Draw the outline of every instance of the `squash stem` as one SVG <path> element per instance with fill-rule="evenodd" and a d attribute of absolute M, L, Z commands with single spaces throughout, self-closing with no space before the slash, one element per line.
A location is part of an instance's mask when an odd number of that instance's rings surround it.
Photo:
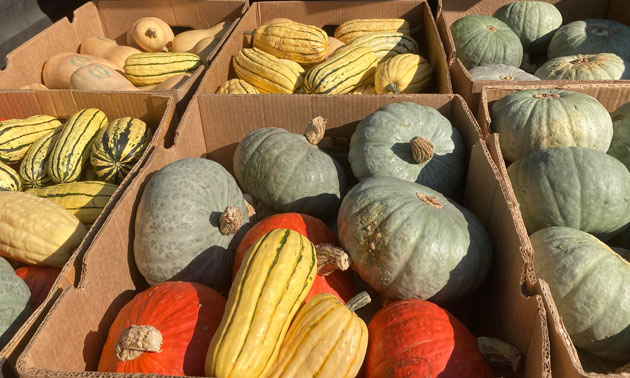
<path fill-rule="evenodd" d="M 399 90 L 396 83 L 389 83 L 386 87 L 386 89 L 390 92 L 394 94 L 400 94 Z"/>
<path fill-rule="evenodd" d="M 321 243 L 316 245 L 317 262 L 318 268 L 317 274 L 323 276 L 327 276 L 337 271 L 344 271 L 348 269 L 350 265 L 350 259 L 344 250 L 328 243 Z"/>
<path fill-rule="evenodd" d="M 520 370 L 522 362 L 522 357 L 519 351 L 513 346 L 496 338 L 488 337 L 479 337 L 477 340 L 477 345 L 484 358 L 490 365 L 497 366 L 509 365 L 515 374 Z"/>
<path fill-rule="evenodd" d="M 219 229 L 222 235 L 231 235 L 236 233 L 240 228 L 242 224 L 242 214 L 238 208 L 229 205 L 221 216 L 219 222 Z"/>
<path fill-rule="evenodd" d="M 418 136 L 410 141 L 411 147 L 412 155 L 415 162 L 419 164 L 428 162 L 433 156 L 434 154 L 434 149 L 432 143 L 426 139 Z"/>
<path fill-rule="evenodd" d="M 363 291 L 355 296 L 346 303 L 346 307 L 351 311 L 354 312 L 359 309 L 365 306 L 371 302 L 371 298 L 367 292 Z"/>
<path fill-rule="evenodd" d="M 326 126 L 327 120 L 320 116 L 317 116 L 309 122 L 306 128 L 305 134 L 304 134 L 307 139 L 311 144 L 316 145 L 323 139 L 326 130 Z"/>
<path fill-rule="evenodd" d="M 132 326 L 123 330 L 120 335 L 114 347 L 114 352 L 117 358 L 121 361 L 126 361 L 136 359 L 145 352 L 161 352 L 162 338 L 161 332 L 156 328 L 150 325 L 136 326 L 138 325 L 132 325 Z"/>

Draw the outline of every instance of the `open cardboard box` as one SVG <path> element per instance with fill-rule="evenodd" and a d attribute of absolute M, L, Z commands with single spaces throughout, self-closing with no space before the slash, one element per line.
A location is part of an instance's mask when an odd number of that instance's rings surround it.
<path fill-rule="evenodd" d="M 462 95 L 473 110 L 478 110 L 481 88 L 490 85 L 503 85 L 507 82 L 484 80 L 474 80 L 459 59 L 455 57 L 456 51 L 450 28 L 455 21 L 467 15 L 487 15 L 492 16 L 496 10 L 514 0 L 442 0 L 438 7 L 437 24 L 446 52 L 455 93 Z M 562 14 L 564 25 L 570 22 L 590 18 L 605 18 L 630 25 L 630 7 L 627 0 L 541 0 L 555 5 Z M 548 85 L 561 85 L 569 83 L 576 83 L 576 81 L 561 80 L 563 81 L 530 81 L 510 82 L 510 84 L 531 86 Z M 628 81 L 617 80 L 619 81 L 605 81 L 612 84 L 628 83 Z M 588 81 L 581 81 L 580 84 L 588 84 Z"/>
<path fill-rule="evenodd" d="M 83 241 L 67 262 L 49 293 L 45 302 L 36 309 L 0 352 L 0 361 L 6 358 L 8 362 L 5 373 L 10 374 L 9 364 L 14 364 L 18 354 L 24 346 L 56 297 L 67 287 L 75 284 L 75 263 L 82 260 L 82 254 L 90 244 L 117 201 L 137 174 L 156 144 L 163 146 L 165 135 L 173 119 L 175 104 L 172 97 L 144 92 L 131 93 L 81 92 L 66 90 L 34 91 L 15 91 L 0 91 L 0 117 L 5 119 L 24 118 L 34 115 L 45 114 L 64 120 L 74 113 L 84 108 L 95 107 L 104 111 L 110 121 L 122 117 L 131 116 L 143 120 L 153 132 L 153 138 L 150 145 L 128 175 L 119 186 L 98 218 L 89 230 Z M 2 362 L 0 362 L 0 376 L 2 376 Z"/>
<path fill-rule="evenodd" d="M 593 369 L 603 372 L 612 371 L 620 365 L 600 360 L 593 357 L 581 361 L 577 351 L 570 338 L 559 315 L 547 284 L 544 280 L 535 278 L 533 262 L 533 250 L 519 210 L 515 211 L 515 220 L 518 224 L 517 229 L 521 243 L 521 249 L 526 252 L 528 262 L 526 286 L 528 293 L 543 297 L 547 315 L 548 325 L 551 347 L 551 355 L 552 371 L 555 376 L 572 378 L 577 377 L 627 377 L 629 375 L 597 373 Z M 509 201 L 518 209 L 518 204 L 507 173 L 506 164 L 502 156 L 499 143 L 500 135 L 495 133 L 491 134 L 489 111 L 496 101 L 509 94 L 529 87 L 514 85 L 504 85 L 500 86 L 490 86 L 482 88 L 479 115 L 479 121 L 486 140 L 491 147 L 494 164 L 501 167 L 501 173 L 506 186 L 506 194 L 510 197 Z M 610 112 L 630 101 L 630 84 L 619 85 L 599 84 L 580 85 L 575 84 L 560 85 L 546 85 L 542 87 L 565 89 L 584 93 L 594 97 Z"/>
<path fill-rule="evenodd" d="M 208 62 L 212 59 L 249 5 L 246 0 L 182 0 L 178 1 L 160 0 L 131 0 L 127 1 L 105 0 L 96 0 L 87 3 L 75 10 L 73 19 L 63 18 L 41 32 L 7 55 L 7 65 L 0 73 L 0 89 L 18 89 L 26 85 L 42 82 L 42 74 L 43 66 L 47 59 L 55 54 L 63 52 L 78 52 L 81 42 L 89 37 L 105 37 L 113 39 L 122 45 L 126 45 L 126 33 L 135 21 L 142 17 L 159 17 L 173 27 L 182 27 L 199 29 L 208 28 L 222 21 L 232 21 L 231 25 L 208 57 Z M 180 87 L 166 91 L 155 91 L 156 94 L 166 94 L 174 96 L 178 102 L 185 98 L 189 100 L 204 69 L 201 65 Z M 185 100 L 180 113 L 185 109 Z"/>
<path fill-rule="evenodd" d="M 253 31 L 261 24 L 273 18 L 281 17 L 323 28 L 331 37 L 336 27 L 346 21 L 362 18 L 403 18 L 409 21 L 412 30 L 417 29 L 411 33 L 420 46 L 420 54 L 427 59 L 434 69 L 434 83 L 428 92 L 437 93 L 453 93 L 445 54 L 433 16 L 426 0 L 400 0 L 398 1 L 269 1 L 253 3 L 213 61 L 210 65 L 200 84 L 198 93 L 215 93 L 220 86 L 229 79 L 237 77 L 232 66 L 232 59 L 242 48 L 252 47 L 252 36 L 245 33 Z"/>
<path fill-rule="evenodd" d="M 502 181 L 484 142 L 480 140 L 480 130 L 462 98 L 452 95 L 349 96 L 291 96 L 275 95 L 263 96 L 241 95 L 226 96 L 196 95 L 191 102 L 178 128 L 174 145 L 169 148 L 156 147 L 139 173 L 113 209 L 84 255 L 77 285 L 66 288 L 53 305 L 43 322 L 17 361 L 17 372 L 23 377 L 73 375 L 88 376 L 79 372 L 95 370 L 110 326 L 122 306 L 148 285 L 136 267 L 133 252 L 135 213 L 143 190 L 153 173 L 170 163 L 188 157 L 205 157 L 218 162 L 232 172 L 232 156 L 237 145 L 244 136 L 257 128 L 275 126 L 301 133 L 309 120 L 318 115 L 328 119 L 326 137 L 350 137 L 359 121 L 387 103 L 409 101 L 437 108 L 460 131 L 467 147 L 469 159 L 467 180 L 461 201 L 472 210 L 488 228 L 495 251 L 494 266 L 481 300 L 461 316 L 461 308 L 453 310 L 475 333 L 498 337 L 516 346 L 524 355 L 524 367 L 520 375 L 526 377 L 550 377 L 546 314 L 540 296 L 526 297 L 521 289 L 525 262 L 511 212 L 515 205 L 507 203 Z M 333 150 L 343 166 L 347 167 L 347 147 Z"/>

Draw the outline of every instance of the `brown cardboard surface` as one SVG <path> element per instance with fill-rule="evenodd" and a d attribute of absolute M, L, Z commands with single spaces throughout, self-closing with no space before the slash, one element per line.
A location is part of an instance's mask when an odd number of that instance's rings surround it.
<path fill-rule="evenodd" d="M 117 40 L 121 44 L 126 45 L 126 32 L 138 18 L 149 16 L 159 17 L 172 26 L 198 28 L 208 28 L 222 21 L 233 20 L 232 24 L 208 58 L 212 59 L 237 23 L 238 19 L 248 6 L 247 0 L 185 0 L 181 1 L 155 0 L 149 2 L 142 0 L 119 1 L 111 0 L 97 0 L 85 4 L 76 10 L 72 19 L 63 18 L 41 32 L 7 55 L 7 65 L 0 73 L 0 89 L 18 89 L 26 85 L 41 82 L 43 66 L 46 60 L 53 55 L 62 52 L 77 52 L 82 41 L 89 37 L 101 36 Z M 155 91 L 156 94 L 168 94 L 174 96 L 178 102 L 195 89 L 194 85 L 202 75 L 204 67 L 199 67 L 181 87 L 167 91 Z"/>
<path fill-rule="evenodd" d="M 550 377 L 548 351 L 549 347 L 544 308 L 540 297 L 526 297 L 521 290 L 524 265 L 524 252 L 520 249 L 511 211 L 514 206 L 507 203 L 498 171 L 484 142 L 480 140 L 480 131 L 462 98 L 456 95 L 342 96 L 287 96 L 279 95 L 257 96 L 246 95 L 216 96 L 211 94 L 194 96 L 176 132 L 175 144 L 169 148 L 157 146 L 131 184 L 114 207 L 83 257 L 80 280 L 76 286 L 66 288 L 56 301 L 31 340 L 17 360 L 17 371 L 21 377 L 56 376 L 95 369 L 110 325 L 121 307 L 138 292 L 147 288 L 147 284 L 136 268 L 132 249 L 135 212 L 143 189 L 153 173 L 171 162 L 187 157 L 206 157 L 220 163 L 232 171 L 232 154 L 242 138 L 256 128 L 274 126 L 301 133 L 309 120 L 318 115 L 328 119 L 327 136 L 350 136 L 359 121 L 380 107 L 391 102 L 411 101 L 436 108 L 459 129 L 467 146 L 469 159 L 469 171 L 463 199 L 489 229 L 494 245 L 496 257 L 491 281 L 495 288 L 485 296 L 488 306 L 478 315 L 481 324 L 476 327 L 516 345 L 525 355 L 524 377 Z M 348 152 L 341 150 L 337 156 L 344 156 Z M 70 327 L 67 319 L 73 319 Z"/>
<path fill-rule="evenodd" d="M 0 117 L 7 119 L 22 118 L 43 113 L 63 120 L 83 108 L 95 107 L 104 111 L 110 120 L 131 115 L 142 120 L 152 129 L 154 135 L 150 146 L 120 185 L 80 245 L 63 268 L 45 302 L 37 308 L 0 352 L 0 357 L 14 363 L 17 356 L 43 316 L 50 308 L 54 300 L 64 288 L 74 285 L 77 277 L 74 265 L 77 260 L 81 262 L 82 256 L 118 199 L 137 174 L 156 144 L 163 145 L 166 133 L 172 121 L 175 107 L 174 100 L 170 96 L 150 94 L 146 92 L 126 93 L 80 92 L 64 90 L 38 91 L 0 91 Z"/>
<path fill-rule="evenodd" d="M 420 46 L 422 56 L 426 58 L 435 69 L 435 80 L 431 93 L 453 93 L 445 55 L 431 10 L 425 0 L 400 0 L 396 1 L 271 1 L 253 3 L 232 33 L 230 37 L 209 67 L 200 85 L 198 93 L 215 93 L 219 86 L 229 79 L 237 77 L 232 68 L 232 57 L 238 53 L 242 48 L 251 46 L 251 37 L 244 32 L 252 31 L 265 21 L 281 16 L 299 22 L 313 25 L 324 28 L 331 37 L 335 27 L 348 20 L 360 18 L 404 18 L 409 21 L 412 29 L 422 27 L 412 34 Z"/>

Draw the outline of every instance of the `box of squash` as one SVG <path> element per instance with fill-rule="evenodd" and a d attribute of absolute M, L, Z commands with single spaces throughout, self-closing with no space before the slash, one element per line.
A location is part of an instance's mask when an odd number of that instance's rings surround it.
<path fill-rule="evenodd" d="M 193 86 L 200 77 L 206 60 L 211 60 L 218 49 L 247 7 L 247 1 L 237 0 L 191 0 L 172 2 L 167 0 L 145 1 L 141 0 L 123 1 L 90 1 L 75 11 L 72 20 L 64 18 L 44 30 L 7 55 L 7 64 L 4 70 L 0 70 L 0 89 L 66 89 L 118 91 L 149 90 L 172 95 L 179 101 L 188 93 L 194 92 Z"/>
<path fill-rule="evenodd" d="M 613 85 L 630 79 L 630 8 L 625 0 L 591 0 L 569 1 L 551 0 L 531 1 L 491 0 L 457 0 L 443 2 L 437 16 L 437 24 L 448 56 L 454 91 L 462 95 L 474 110 L 478 110 L 480 93 L 483 86 L 508 84 L 537 86 L 544 84 L 562 85 L 572 82 L 587 84 L 597 81 L 606 81 Z"/>
<path fill-rule="evenodd" d="M 221 96 L 203 94 L 194 96 L 178 128 L 173 146 L 156 149 L 113 209 L 86 252 L 74 286 L 65 289 L 17 361 L 16 370 L 23 377 L 60 375 L 91 376 L 97 371 L 136 374 L 231 376 L 292 376 L 306 370 L 321 377 L 381 377 L 393 375 L 488 377 L 494 372 L 503 376 L 550 377 L 545 309 L 539 296 L 525 297 L 520 290 L 525 264 L 500 178 L 470 111 L 459 95 L 337 96 Z"/>
<path fill-rule="evenodd" d="M 482 107 L 480 114 L 484 129 L 499 133 L 489 135 L 487 139 L 495 161 L 505 179 L 509 196 L 521 208 L 516 219 L 522 246 L 529 261 L 528 292 L 542 295 L 547 310 L 551 349 L 552 372 L 556 377 L 622 377 L 628 370 L 630 343 L 630 319 L 627 309 L 630 298 L 626 283 L 630 268 L 628 261 L 630 210 L 630 144 L 627 138 L 630 126 L 630 85 L 592 85 L 545 86 L 531 90 L 521 86 L 489 86 L 482 90 Z"/>
<path fill-rule="evenodd" d="M 276 94 L 306 93 L 314 94 L 452 93 L 446 58 L 431 11 L 425 0 L 388 2 L 370 1 L 337 2 L 333 1 L 271 1 L 252 4 L 208 70 L 200 85 L 199 93 L 243 94 L 271 93 Z"/>
<path fill-rule="evenodd" d="M 88 246 L 109 212 L 141 167 L 157 140 L 163 145 L 164 134 L 169 128 L 176 107 L 172 97 L 144 92 L 126 93 L 81 92 L 52 90 L 46 92 L 30 91 L 0 91 L 0 208 L 0 307 L 2 311 L 0 322 L 0 357 L 6 358 L 11 365 L 32 334 L 33 329 L 45 315 L 53 299 L 65 288 L 74 284 L 74 262 Z"/>

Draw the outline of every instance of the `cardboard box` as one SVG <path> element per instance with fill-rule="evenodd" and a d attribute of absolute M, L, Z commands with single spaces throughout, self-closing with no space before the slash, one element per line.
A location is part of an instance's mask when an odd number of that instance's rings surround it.
<path fill-rule="evenodd" d="M 518 225 L 517 229 L 521 247 L 527 257 L 528 265 L 526 269 L 529 278 L 525 281 L 527 292 L 543 297 L 546 312 L 550 339 L 552 371 L 555 376 L 562 377 L 623 377 L 628 375 L 600 374 L 593 372 L 587 372 L 562 322 L 546 282 L 535 277 L 533 262 L 533 250 L 519 210 L 515 211 L 514 216 L 515 221 Z M 517 210 L 518 204 L 509 179 L 499 145 L 500 134 L 490 134 L 491 130 L 490 125 L 491 120 L 489 111 L 496 101 L 511 93 L 528 87 L 513 85 L 502 85 L 482 88 L 479 115 L 479 122 L 487 141 L 491 141 L 494 146 L 493 160 L 495 164 L 502 166 L 501 173 L 507 186 L 506 191 L 510 201 Z M 546 85 L 542 87 L 565 89 L 584 93 L 594 97 L 610 112 L 614 111 L 620 106 L 630 101 L 630 84 L 621 85 L 595 84 L 588 85 L 570 84 L 560 86 L 556 85 Z M 596 366 L 603 371 L 614 371 L 617 366 L 599 361 L 595 359 L 588 361 L 592 367 Z"/>
<path fill-rule="evenodd" d="M 456 53 L 450 27 L 457 20 L 467 15 L 487 15 L 492 16 L 500 7 L 514 0 L 453 0 L 449 1 L 443 1 L 438 5 L 437 24 L 445 49 L 452 79 L 454 92 L 462 95 L 475 112 L 479 105 L 481 88 L 490 85 L 502 85 L 507 82 L 483 80 L 474 80 L 459 59 L 455 57 Z M 572 1 L 560 0 L 541 0 L 556 5 L 563 17 L 563 25 L 573 21 L 591 18 L 606 18 L 630 25 L 630 9 L 626 0 L 576 0 Z M 589 84 L 594 82 L 583 81 L 579 82 L 564 80 L 562 81 L 545 81 L 513 82 L 509 84 L 518 85 L 536 86 L 543 85 L 563 85 L 569 83 Z M 629 81 L 606 81 L 612 84 L 625 83 Z"/>
<path fill-rule="evenodd" d="M 7 55 L 7 65 L 0 73 L 0 89 L 18 89 L 26 85 L 41 82 L 43 66 L 47 59 L 55 54 L 63 52 L 77 52 L 82 41 L 89 37 L 104 37 L 115 39 L 119 44 L 126 45 L 126 34 L 128 30 L 137 19 L 148 16 L 159 17 L 172 26 L 196 28 L 208 28 L 222 21 L 232 20 L 232 24 L 217 46 L 210 54 L 208 60 L 212 59 L 237 23 L 239 18 L 248 6 L 247 0 L 186 0 L 173 2 L 168 0 L 133 0 L 127 1 L 105 0 L 96 0 L 85 4 L 75 10 L 73 19 L 63 18 L 41 32 Z M 179 101 L 189 94 L 188 100 L 194 92 L 194 86 L 202 74 L 204 67 L 200 66 L 181 87 L 160 93 L 172 95 Z"/>
<path fill-rule="evenodd" d="M 246 134 L 257 128 L 269 126 L 281 127 L 300 133 L 311 118 L 320 115 L 328 119 L 327 136 L 349 137 L 360 120 L 387 103 L 409 101 L 437 108 L 459 129 L 468 148 L 469 168 L 465 194 L 462 199 L 477 215 L 488 228 L 494 245 L 495 255 L 493 272 L 486 286 L 493 286 L 484 296 L 474 317 L 462 317 L 475 333 L 482 329 L 484 334 L 499 337 L 517 346 L 525 355 L 523 377 L 550 377 L 545 309 L 539 296 L 526 297 L 521 290 L 524 262 L 510 210 L 514 206 L 507 203 L 497 169 L 484 142 L 480 140 L 480 131 L 462 98 L 456 95 L 425 95 L 373 96 L 361 98 L 354 96 L 262 96 L 240 95 L 227 96 L 197 95 L 193 99 L 176 133 L 175 144 L 169 148 L 156 148 L 104 223 L 84 257 L 77 285 L 64 290 L 17 361 L 17 371 L 23 378 L 95 370 L 110 326 L 122 306 L 136 294 L 148 287 L 135 265 L 132 248 L 135 213 L 143 189 L 153 173 L 171 162 L 187 157 L 205 157 L 217 161 L 232 172 L 232 155 L 237 145 Z M 345 158 L 347 152 L 336 150 L 338 158 Z"/>
<path fill-rule="evenodd" d="M 64 289 L 75 284 L 75 263 L 80 262 L 83 254 L 119 198 L 137 174 L 156 144 L 162 146 L 173 117 L 175 106 L 173 98 L 165 95 L 156 95 L 145 92 L 123 93 L 89 92 L 81 92 L 66 90 L 53 90 L 49 91 L 0 91 L 0 117 L 7 119 L 22 118 L 39 114 L 45 114 L 64 119 L 83 108 L 96 107 L 105 112 L 109 120 L 127 116 L 135 117 L 144 121 L 154 134 L 151 144 L 118 188 L 80 245 L 63 268 L 45 302 L 37 308 L 0 352 L 0 359 L 6 359 L 12 364 L 38 324 L 49 310 L 54 298 Z M 2 371 L 2 363 L 0 363 L 0 371 Z"/>
<path fill-rule="evenodd" d="M 200 85 L 198 93 L 214 93 L 228 79 L 237 77 L 232 66 L 232 59 L 242 48 L 251 47 L 252 36 L 244 33 L 254 30 L 265 21 L 281 16 L 299 22 L 313 25 L 323 28 L 331 37 L 337 26 L 350 19 L 379 17 L 386 18 L 403 18 L 409 21 L 412 30 L 420 28 L 411 33 L 420 46 L 421 53 L 435 69 L 433 87 L 428 92 L 435 93 L 452 93 L 452 89 L 445 52 L 440 40 L 432 13 L 425 0 L 401 0 L 396 1 L 269 1 L 253 3 L 211 64 Z"/>

